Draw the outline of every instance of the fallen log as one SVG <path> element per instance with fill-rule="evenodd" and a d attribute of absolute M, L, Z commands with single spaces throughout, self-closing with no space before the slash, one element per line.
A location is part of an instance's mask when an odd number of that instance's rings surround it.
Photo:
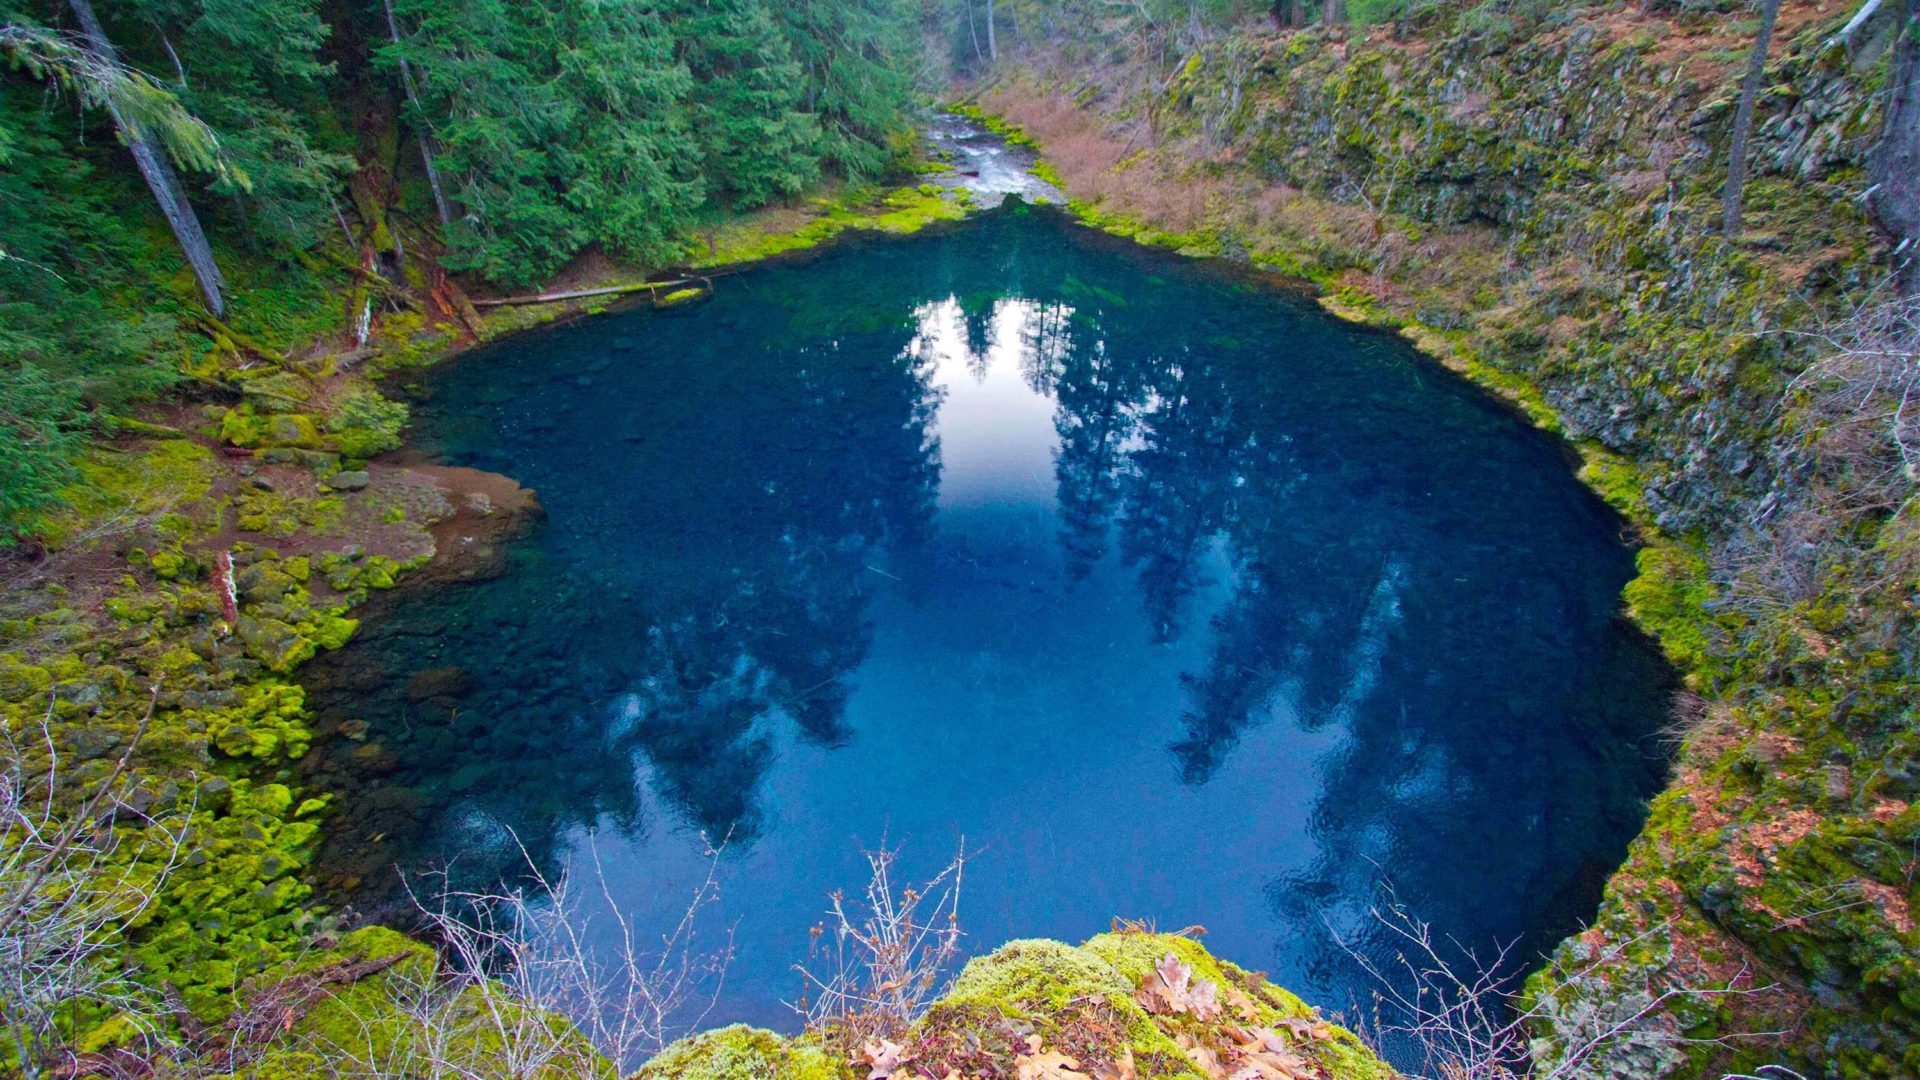
<path fill-rule="evenodd" d="M 516 306 L 556 302 L 607 295 L 618 295 L 703 284 L 711 291 L 712 283 L 707 277 L 690 277 L 666 281 L 632 283 L 589 289 L 525 295 L 511 297 L 478 299 L 471 301 L 474 307 Z"/>

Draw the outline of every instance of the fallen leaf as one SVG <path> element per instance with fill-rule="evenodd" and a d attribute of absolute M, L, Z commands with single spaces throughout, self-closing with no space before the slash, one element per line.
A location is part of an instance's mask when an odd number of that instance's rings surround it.
<path fill-rule="evenodd" d="M 1093 1070 L 1094 1080 L 1138 1080 L 1137 1069 L 1130 1048 L 1123 1046 L 1119 1049 L 1121 1056 L 1113 1062 L 1097 1066 Z"/>
<path fill-rule="evenodd" d="M 1190 966 L 1180 961 L 1175 954 L 1170 953 L 1156 964 L 1156 970 L 1168 990 L 1176 996 L 1186 993 L 1192 970 Z"/>
<path fill-rule="evenodd" d="M 1218 1018 L 1222 1011 L 1219 1003 L 1216 984 L 1207 980 L 1202 980 L 1193 986 L 1188 995 L 1188 1006 L 1196 1018 L 1203 1021 L 1208 1021 Z"/>
<path fill-rule="evenodd" d="M 1162 1015 L 1194 1014 L 1198 1019 L 1212 1020 L 1221 1014 L 1217 984 L 1207 980 L 1192 983 L 1192 968 L 1170 952 L 1142 982 L 1135 995 L 1135 1000 L 1150 1013 Z"/>
<path fill-rule="evenodd" d="M 911 1058 L 902 1045 L 885 1039 L 867 1040 L 862 1049 L 870 1068 L 867 1080 L 887 1080 Z"/>
<path fill-rule="evenodd" d="M 1318 1041 L 1332 1038 L 1332 1027 L 1324 1020 L 1316 1018 L 1289 1018 L 1278 1022 L 1300 1041 Z"/>
<path fill-rule="evenodd" d="M 1039 1038 L 1032 1037 L 1028 1040 L 1033 1053 L 1016 1057 L 1016 1080 L 1092 1080 L 1086 1073 L 1078 1071 L 1078 1062 L 1074 1059 L 1056 1051 L 1042 1051 L 1038 1049 Z"/>
<path fill-rule="evenodd" d="M 1188 1058 L 1208 1076 L 1220 1080 L 1226 1080 L 1228 1074 L 1224 1064 L 1218 1054 L 1186 1034 L 1177 1034 L 1175 1040 Z"/>
<path fill-rule="evenodd" d="M 1228 1028 L 1227 1032 L 1236 1044 L 1235 1051 L 1243 1061 L 1240 1072 L 1252 1068 L 1262 1080 L 1301 1080 L 1318 1076 L 1320 1072 L 1312 1061 L 1294 1050 L 1287 1036 L 1266 1027 L 1247 1030 Z M 1228 1080 L 1243 1080 L 1237 1073 Z"/>

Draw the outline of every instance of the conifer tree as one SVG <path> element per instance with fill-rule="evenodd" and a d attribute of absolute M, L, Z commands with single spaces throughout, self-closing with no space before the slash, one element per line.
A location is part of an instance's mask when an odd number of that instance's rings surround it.
<path fill-rule="evenodd" d="M 914 11 L 896 0 L 805 0 L 787 5 L 782 12 L 794 54 L 803 69 L 806 88 L 804 106 L 819 119 L 822 156 L 853 176 L 872 176 L 882 171 L 893 157 L 894 141 L 908 132 L 907 118 L 917 84 L 917 20 Z"/>
<path fill-rule="evenodd" d="M 683 0 L 678 29 L 683 57 L 699 87 L 692 99 L 691 121 L 709 188 L 730 208 L 751 208 L 801 190 L 820 176 L 820 135 L 816 118 L 803 110 L 803 73 L 768 5 L 762 0 Z"/>

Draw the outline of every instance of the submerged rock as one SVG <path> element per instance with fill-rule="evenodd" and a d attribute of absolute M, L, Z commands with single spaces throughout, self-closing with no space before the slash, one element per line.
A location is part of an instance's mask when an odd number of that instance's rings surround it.
<path fill-rule="evenodd" d="M 459 698 L 470 690 L 470 680 L 465 670 L 457 665 L 421 670 L 408 681 L 404 694 L 410 702 L 419 702 L 438 697 Z"/>

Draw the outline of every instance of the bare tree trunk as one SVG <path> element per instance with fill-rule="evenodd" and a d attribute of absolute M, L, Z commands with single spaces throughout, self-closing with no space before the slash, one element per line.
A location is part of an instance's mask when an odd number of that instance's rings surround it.
<path fill-rule="evenodd" d="M 443 229 L 450 227 L 451 219 L 449 205 L 442 188 L 427 131 L 421 130 L 416 135 L 425 171 Z M 405 57 L 399 57 L 399 64 L 404 90 L 417 115 L 424 119 L 424 110 L 418 97 L 410 66 Z M 383 0 L 391 39 L 397 47 L 402 44 L 392 0 Z"/>
<path fill-rule="evenodd" d="M 1344 24 L 1347 20 L 1346 6 L 1344 0 L 1326 0 L 1326 5 L 1323 12 L 1325 25 L 1334 26 Z"/>
<path fill-rule="evenodd" d="M 186 259 L 209 311 L 216 317 L 224 317 L 223 280 L 197 216 L 185 196 L 171 163 L 138 126 L 128 122 L 110 96 L 105 103 L 114 124 L 167 220 Z M 105 33 L 88 0 L 67 0 L 93 53 L 106 63 L 118 65 L 117 52 Z"/>
<path fill-rule="evenodd" d="M 1900 10 L 1883 132 L 1869 159 L 1869 205 L 1877 224 L 1892 237 L 1898 248 L 1897 273 L 1903 295 L 1920 295 L 1920 0 L 1905 0 Z"/>
<path fill-rule="evenodd" d="M 988 57 L 990 65 L 997 65 L 997 50 L 995 26 L 995 5 L 994 0 L 987 0 L 986 7 L 986 20 L 988 51 Z"/>
<path fill-rule="evenodd" d="M 1723 234 L 1730 240 L 1738 236 L 1741 227 L 1743 191 L 1747 166 L 1747 153 L 1756 102 L 1782 0 L 1761 0 L 1761 22 L 1743 82 L 1729 148 L 1728 175 L 1724 191 Z"/>

